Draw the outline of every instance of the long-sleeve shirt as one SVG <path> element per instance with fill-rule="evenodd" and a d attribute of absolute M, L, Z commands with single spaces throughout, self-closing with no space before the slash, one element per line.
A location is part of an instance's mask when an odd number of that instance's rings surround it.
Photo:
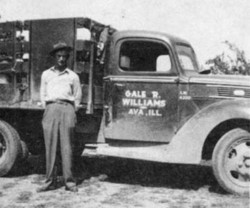
<path fill-rule="evenodd" d="M 42 73 L 41 82 L 40 94 L 42 105 L 45 106 L 45 103 L 49 101 L 62 100 L 67 100 L 72 101 L 75 105 L 76 109 L 80 104 L 82 95 L 82 92 L 79 78 L 77 74 L 68 68 L 67 68 L 62 72 L 58 72 L 53 66 Z"/>

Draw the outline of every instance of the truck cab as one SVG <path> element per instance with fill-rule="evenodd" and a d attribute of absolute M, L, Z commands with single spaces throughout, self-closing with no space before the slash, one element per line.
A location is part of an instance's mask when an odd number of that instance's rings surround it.
<path fill-rule="evenodd" d="M 126 31 L 114 35 L 114 42 L 112 58 L 114 62 L 106 68 L 108 75 L 104 77 L 105 89 L 105 106 L 106 115 L 105 122 L 106 126 L 105 133 L 106 137 L 112 139 L 132 141 L 137 141 L 166 144 L 170 142 L 179 127 L 179 105 L 180 87 L 179 83 L 182 78 L 182 74 L 176 60 L 178 55 L 185 60 L 188 67 L 193 67 L 189 70 L 198 70 L 194 54 L 192 49 L 188 42 L 172 37 L 172 39 L 165 35 L 141 31 Z"/>
<path fill-rule="evenodd" d="M 250 79 L 246 76 L 222 76 L 200 73 L 195 53 L 190 43 L 182 39 L 166 34 L 142 31 L 117 31 L 112 37 L 104 73 L 104 103 L 103 134 L 99 137 L 102 144 L 97 144 L 94 154 L 169 163 L 192 164 L 200 165 L 209 164 L 213 167 L 215 176 L 222 187 L 231 193 L 249 194 L 249 172 L 250 152 L 249 121 L 250 117 L 249 110 L 250 103 L 249 99 Z M 89 153 L 93 152 L 93 146 L 89 145 Z M 88 155 L 88 144 L 84 152 Z"/>

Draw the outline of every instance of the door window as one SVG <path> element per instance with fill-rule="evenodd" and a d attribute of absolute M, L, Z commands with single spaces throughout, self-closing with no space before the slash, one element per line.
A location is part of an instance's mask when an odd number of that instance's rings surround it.
<path fill-rule="evenodd" d="M 164 45 L 162 43 L 156 42 L 147 41 L 129 40 L 130 41 L 125 41 L 121 44 L 119 60 L 120 69 L 127 72 L 150 72 L 167 73 L 171 72 L 172 67 L 171 63 L 170 54 L 168 48 Z"/>

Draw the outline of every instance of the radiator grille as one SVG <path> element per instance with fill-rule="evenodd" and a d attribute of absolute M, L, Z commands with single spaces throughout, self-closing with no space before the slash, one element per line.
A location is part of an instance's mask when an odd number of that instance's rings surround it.
<path fill-rule="evenodd" d="M 242 88 L 236 88 L 224 87 L 220 87 L 216 90 L 218 90 L 218 95 L 224 97 L 239 97 L 250 98 L 250 89 Z M 244 95 L 239 95 L 235 94 L 235 90 L 236 91 L 244 92 Z"/>

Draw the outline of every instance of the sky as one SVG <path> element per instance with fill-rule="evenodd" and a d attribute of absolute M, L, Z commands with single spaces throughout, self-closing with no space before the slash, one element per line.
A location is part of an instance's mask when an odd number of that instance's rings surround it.
<path fill-rule="evenodd" d="M 248 0 L 167 0 L 0 0 L 1 7 L 0 8 L 0 22 L 30 19 L 40 19 L 70 17 L 88 17 L 102 23 L 110 25 L 119 30 L 125 30 L 134 29 L 158 31 L 163 32 L 177 36 L 187 40 L 191 43 L 196 53 L 200 63 L 203 65 L 209 59 L 221 54 L 226 47 L 222 42 L 226 40 L 237 45 L 240 49 L 245 51 L 247 59 L 250 60 L 250 1 Z"/>

